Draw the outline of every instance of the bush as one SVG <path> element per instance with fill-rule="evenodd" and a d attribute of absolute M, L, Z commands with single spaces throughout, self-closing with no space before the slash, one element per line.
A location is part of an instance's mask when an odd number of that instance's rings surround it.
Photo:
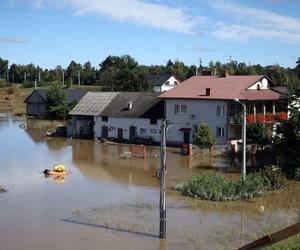
<path fill-rule="evenodd" d="M 300 168 L 299 167 L 295 169 L 295 175 L 294 176 L 295 180 L 300 181 Z"/>
<path fill-rule="evenodd" d="M 204 175 L 193 177 L 191 181 L 185 183 L 181 183 L 174 186 L 175 190 L 180 191 L 183 195 L 190 196 L 195 198 L 208 200 L 219 201 L 225 201 L 242 199 L 246 199 L 263 195 L 266 189 L 265 183 L 265 179 L 261 173 L 248 174 L 245 181 L 241 180 L 237 181 L 228 180 L 222 176 L 214 175 Z"/>
<path fill-rule="evenodd" d="M 198 127 L 197 135 L 195 139 L 195 144 L 200 147 L 208 147 L 211 153 L 212 146 L 216 144 L 216 140 L 214 136 L 212 134 L 210 128 L 207 124 L 200 124 L 199 129 Z"/>
<path fill-rule="evenodd" d="M 286 178 L 283 175 L 281 168 L 278 167 L 273 165 L 268 165 L 270 166 L 266 166 L 264 170 L 263 169 L 262 174 L 265 179 L 265 186 L 266 186 L 270 189 L 278 189 L 284 185 L 285 183 Z"/>

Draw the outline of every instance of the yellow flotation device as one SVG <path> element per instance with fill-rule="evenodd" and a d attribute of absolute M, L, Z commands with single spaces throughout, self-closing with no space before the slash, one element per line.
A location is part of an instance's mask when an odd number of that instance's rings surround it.
<path fill-rule="evenodd" d="M 55 172 L 63 172 L 65 170 L 65 166 L 61 164 L 56 164 L 58 165 L 54 165 L 53 170 Z"/>

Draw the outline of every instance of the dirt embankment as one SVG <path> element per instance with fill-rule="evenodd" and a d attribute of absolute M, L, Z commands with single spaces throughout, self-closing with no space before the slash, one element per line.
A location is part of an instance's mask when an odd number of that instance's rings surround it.
<path fill-rule="evenodd" d="M 24 102 L 24 101 L 29 94 L 29 91 L 20 87 L 14 85 L 9 87 L 0 88 L 0 112 L 5 110 L 5 112 L 9 111 L 16 115 L 25 115 L 26 111 L 26 106 Z"/>

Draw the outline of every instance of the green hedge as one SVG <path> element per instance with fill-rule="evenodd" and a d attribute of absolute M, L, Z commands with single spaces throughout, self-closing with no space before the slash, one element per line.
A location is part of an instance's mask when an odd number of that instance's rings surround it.
<path fill-rule="evenodd" d="M 284 183 L 284 178 L 281 173 L 280 169 L 271 167 L 267 167 L 264 171 L 253 173 L 247 175 L 245 181 L 241 180 L 236 181 L 228 179 L 222 176 L 216 175 L 209 175 L 207 174 L 193 177 L 190 181 L 182 183 L 176 184 L 173 186 L 175 190 L 180 191 L 184 195 L 200 199 L 210 200 L 217 201 L 229 201 L 241 199 L 247 199 L 255 197 L 261 196 L 269 189 L 276 189 L 281 187 Z"/>

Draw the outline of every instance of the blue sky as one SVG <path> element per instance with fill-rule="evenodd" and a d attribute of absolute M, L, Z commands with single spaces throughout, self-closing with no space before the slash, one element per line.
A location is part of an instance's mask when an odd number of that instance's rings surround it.
<path fill-rule="evenodd" d="M 211 61 L 227 62 L 231 59 L 253 64 L 268 65 L 278 63 L 283 66 L 294 67 L 297 59 L 300 55 L 300 0 L 193 0 L 188 1 L 180 0 L 74 0 L 1 0 L 0 5 L 0 57 L 19 64 L 33 63 L 42 67 L 54 67 L 58 65 L 67 66 L 71 60 L 83 63 L 89 60 L 95 67 L 109 55 L 119 55 L 128 54 L 134 57 L 139 63 L 148 65 L 155 64 L 165 64 L 168 59 L 178 59 L 189 65 L 194 64 L 199 64 L 199 58 L 205 66 Z"/>

